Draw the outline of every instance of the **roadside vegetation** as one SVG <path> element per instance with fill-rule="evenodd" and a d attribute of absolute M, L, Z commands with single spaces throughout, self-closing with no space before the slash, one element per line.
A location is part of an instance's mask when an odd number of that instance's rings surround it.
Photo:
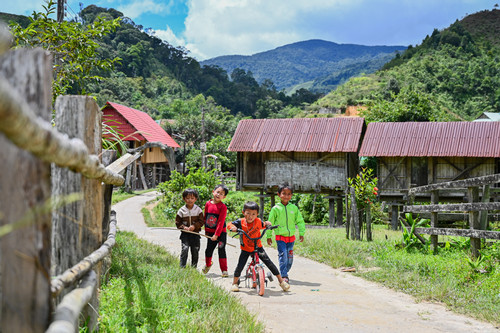
<path fill-rule="evenodd" d="M 264 332 L 264 327 L 246 309 L 236 298 L 208 281 L 203 275 L 191 268 L 181 269 L 177 258 L 170 254 L 161 247 L 139 239 L 131 232 L 118 232 L 115 246 L 112 253 L 112 262 L 107 281 L 101 286 L 99 332 L 259 332 Z"/>

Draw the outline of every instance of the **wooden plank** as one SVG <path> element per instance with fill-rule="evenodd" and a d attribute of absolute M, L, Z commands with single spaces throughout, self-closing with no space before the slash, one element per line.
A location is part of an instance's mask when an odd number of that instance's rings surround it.
<path fill-rule="evenodd" d="M 413 206 L 405 205 L 403 209 L 406 212 L 420 213 L 421 212 L 446 212 L 461 211 L 468 212 L 473 211 L 477 211 L 500 210 L 500 202 L 491 202 L 489 203 L 475 202 L 473 203 L 451 204 L 441 204 L 421 205 L 417 205 Z"/>
<path fill-rule="evenodd" d="M 123 155 L 115 161 L 105 168 L 113 172 L 118 173 L 119 173 L 125 170 L 129 164 L 130 164 L 136 160 L 141 156 L 142 152 L 138 152 L 133 154 L 127 153 Z"/>
<path fill-rule="evenodd" d="M 491 239 L 500 240 L 500 232 L 496 231 L 491 231 L 467 229 L 442 228 L 441 228 L 416 228 L 414 232 L 421 234 L 435 235 L 450 236 L 467 237 L 471 237 L 485 239 Z"/>
<path fill-rule="evenodd" d="M 0 331 L 5 332 L 44 332 L 49 322 L 52 310 L 50 292 L 51 214 L 47 211 L 35 213 L 26 226 L 12 231 L 0 239 Z M 0 131 L 0 155 L 2 159 L 2 172 L 0 172 L 0 226 L 13 224 L 42 206 L 51 198 L 50 171 L 50 163 L 41 161 L 32 154 L 16 146 Z M 7 53 L 0 57 L 0 73 L 3 81 L 22 97 L 29 108 L 43 121 L 49 123 L 51 118 L 51 103 L 52 61 L 49 53 L 41 49 L 19 49 Z"/>
<path fill-rule="evenodd" d="M 76 192 L 83 194 L 83 200 L 61 208 L 55 211 L 53 215 L 53 257 L 55 270 L 54 275 L 58 275 L 76 264 L 82 259 L 101 246 L 103 241 L 102 226 L 104 206 L 103 204 L 104 190 L 99 180 L 85 178 L 81 175 L 55 166 L 52 171 L 53 179 L 52 184 L 54 196 L 63 196 Z M 91 154 L 101 156 L 102 146 L 102 132 L 101 111 L 93 98 L 89 96 L 59 96 L 56 101 L 56 128 L 61 132 L 82 140 Z M 83 313 L 83 318 L 90 317 L 89 327 L 93 327 L 97 324 L 98 298 L 93 296 L 91 303 L 94 310 L 88 309 Z M 100 267 L 95 267 L 96 272 L 100 277 Z"/>
<path fill-rule="evenodd" d="M 429 192 L 433 190 L 443 189 L 460 188 L 467 188 L 473 186 L 478 186 L 487 185 L 495 183 L 500 182 L 500 174 L 496 174 L 492 175 L 485 176 L 472 178 L 461 180 L 428 185 L 412 188 L 408 190 L 410 195 L 415 193 L 424 192 Z"/>

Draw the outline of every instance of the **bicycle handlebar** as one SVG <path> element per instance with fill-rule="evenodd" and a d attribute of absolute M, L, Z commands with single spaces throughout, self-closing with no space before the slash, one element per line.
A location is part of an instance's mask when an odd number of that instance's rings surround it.
<path fill-rule="evenodd" d="M 266 228 L 261 230 L 264 230 L 260 236 L 258 237 L 253 238 L 248 235 L 245 231 L 240 228 L 237 228 L 237 233 L 240 234 L 244 234 L 249 240 L 256 241 L 262 238 L 268 229 L 269 230 L 270 230 L 278 228 L 278 225 L 274 225 L 276 226 L 266 226 Z"/>

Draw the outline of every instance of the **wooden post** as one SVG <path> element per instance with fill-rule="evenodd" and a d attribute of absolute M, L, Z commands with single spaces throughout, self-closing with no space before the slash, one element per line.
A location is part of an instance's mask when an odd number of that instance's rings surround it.
<path fill-rule="evenodd" d="M 479 211 L 469 211 L 469 225 L 470 229 L 480 229 Z M 479 257 L 479 251 L 481 247 L 481 238 L 470 238 L 470 239 L 472 255 L 475 257 Z M 479 202 L 479 189 L 476 185 L 476 187 L 468 187 L 468 192 L 469 202 Z"/>
<path fill-rule="evenodd" d="M 481 211 L 480 214 L 480 229 L 482 230 L 486 230 L 488 226 L 488 211 Z M 490 202 L 490 185 L 484 185 L 483 189 L 482 202 L 485 203 Z"/>
<path fill-rule="evenodd" d="M 372 241 L 372 237 L 371 222 L 371 211 L 370 207 L 367 207 L 365 214 L 366 214 L 366 225 L 367 241 Z"/>
<path fill-rule="evenodd" d="M 438 243 L 438 235 L 431 235 L 430 238 L 431 243 L 431 247 L 434 253 L 438 252 L 437 251 Z M 439 202 L 439 194 L 438 190 L 434 190 L 432 191 L 431 192 L 431 204 L 438 204 Z M 436 212 L 431 212 L 431 226 L 432 228 L 436 228 L 438 224 L 438 213 Z"/>
<path fill-rule="evenodd" d="M 263 222 L 264 219 L 264 196 L 263 189 L 260 189 L 259 204 L 260 208 L 259 217 Z"/>
<path fill-rule="evenodd" d="M 329 196 L 329 227 L 333 228 L 335 225 L 335 199 L 331 196 Z"/>
<path fill-rule="evenodd" d="M 336 215 L 337 213 L 336 219 L 336 223 L 338 227 L 341 227 L 343 223 L 343 198 L 341 197 L 336 199 Z"/>
<path fill-rule="evenodd" d="M 353 235 L 354 240 L 360 240 L 360 232 L 361 227 L 359 217 L 359 213 L 357 207 L 356 201 L 355 192 L 354 188 L 351 188 L 351 204 L 352 210 L 351 208 L 352 219 L 353 221 L 351 230 Z"/>
<path fill-rule="evenodd" d="M 46 211 L 34 214 L 27 225 L 11 232 L 0 238 L 0 331 L 5 332 L 44 332 L 49 323 L 52 310 L 50 293 L 51 213 Z M 0 219 L 0 225 L 12 224 L 19 221 L 28 214 L 43 206 L 51 197 L 50 178 L 50 163 L 42 162 L 31 154 L 17 147 L 0 132 L 0 154 L 2 162 L 2 172 L 0 172 L 0 212 L 4 215 Z M 52 59 L 47 51 L 40 49 L 20 49 L 0 55 L 0 74 L 22 97 L 39 118 L 49 123 L 51 119 L 51 105 Z"/>
<path fill-rule="evenodd" d="M 52 179 L 53 195 L 56 197 L 78 192 L 83 194 L 83 200 L 55 210 L 53 214 L 53 245 L 54 275 L 60 274 L 100 247 L 103 241 L 102 227 L 103 215 L 103 187 L 99 180 L 85 178 L 78 174 L 66 169 L 54 167 L 52 171 L 53 181 Z M 100 156 L 102 148 L 102 131 L 101 112 L 94 99 L 89 96 L 59 96 L 56 101 L 56 127 L 59 132 L 68 134 L 69 137 L 81 139 L 86 145 L 90 153 Z M 95 294 L 88 308 L 84 311 L 83 316 L 89 318 L 89 327 L 94 328 L 97 323 L 98 300 Z M 100 277 L 100 265 L 95 268 L 96 272 Z"/>
<path fill-rule="evenodd" d="M 392 204 L 391 207 L 391 224 L 392 230 L 397 230 L 398 228 L 399 207 L 398 205 Z"/>
<path fill-rule="evenodd" d="M 346 208 L 346 225 L 345 223 L 346 231 L 346 239 L 349 239 L 350 237 L 350 225 L 352 224 L 351 221 L 350 214 L 351 216 L 351 210 L 349 207 L 349 196 L 347 190 L 346 190 L 345 194 L 346 194 L 344 198 L 345 198 Z"/>
<path fill-rule="evenodd" d="M 137 164 L 141 161 L 137 161 L 133 163 L 132 176 L 132 191 L 135 191 L 137 188 Z"/>
<path fill-rule="evenodd" d="M 129 164 L 126 169 L 125 189 L 126 192 L 131 193 L 132 191 L 131 180 L 132 176 L 131 174 L 132 164 Z"/>
<path fill-rule="evenodd" d="M 143 191 L 144 190 L 148 189 L 148 187 L 146 183 L 146 179 L 145 179 L 143 166 L 141 161 L 139 161 L 137 162 L 139 169 L 139 176 L 140 176 L 143 187 Z"/>

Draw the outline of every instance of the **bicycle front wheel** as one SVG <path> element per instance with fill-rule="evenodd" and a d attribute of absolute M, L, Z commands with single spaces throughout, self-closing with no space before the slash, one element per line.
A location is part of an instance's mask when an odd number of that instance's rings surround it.
<path fill-rule="evenodd" d="M 261 296 L 263 296 L 265 291 L 265 275 L 264 270 L 262 267 L 258 266 L 256 269 L 256 287 L 257 293 Z"/>

